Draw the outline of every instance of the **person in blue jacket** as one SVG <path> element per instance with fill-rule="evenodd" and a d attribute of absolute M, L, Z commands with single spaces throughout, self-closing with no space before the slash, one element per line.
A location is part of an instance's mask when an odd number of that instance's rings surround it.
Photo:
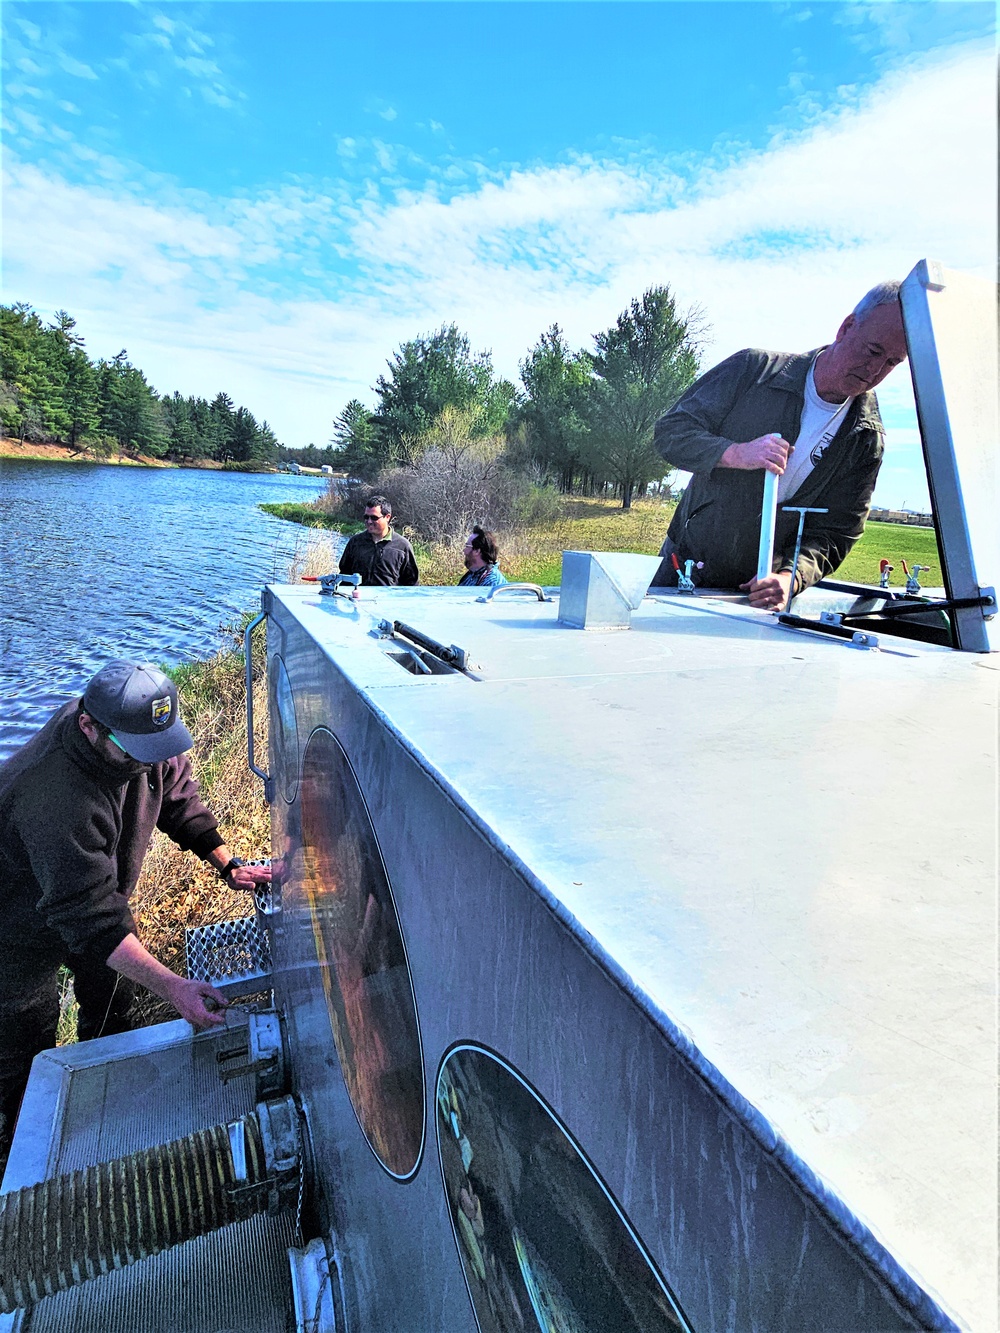
<path fill-rule="evenodd" d="M 466 541 L 463 552 L 464 562 L 467 571 L 459 581 L 459 586 L 496 587 L 504 585 L 507 581 L 497 565 L 498 553 L 495 534 L 477 525 L 472 530 Z"/>

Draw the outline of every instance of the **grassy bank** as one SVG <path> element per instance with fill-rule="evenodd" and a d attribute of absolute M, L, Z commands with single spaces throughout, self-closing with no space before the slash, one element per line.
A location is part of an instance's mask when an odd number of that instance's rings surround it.
<path fill-rule="evenodd" d="M 220 831 L 234 853 L 248 859 L 270 855 L 270 825 L 261 782 L 248 771 L 244 671 L 241 635 L 234 633 L 234 643 L 206 662 L 193 662 L 170 671 L 178 687 L 184 720 L 193 737 L 192 763 L 205 801 L 218 819 Z M 170 839 L 158 831 L 143 866 L 133 906 L 141 939 L 162 962 L 180 974 L 185 970 L 184 928 L 200 926 L 248 913 L 253 907 L 246 893 L 230 891 L 206 865 L 189 853 L 182 852 Z M 267 754 L 266 710 L 267 706 L 263 656 L 264 637 L 262 632 L 255 635 L 254 743 L 257 754 Z M 143 992 L 141 1004 L 144 1022 L 175 1016 L 168 1006 Z"/>
<path fill-rule="evenodd" d="M 98 454 L 61 445 L 37 443 L 25 443 L 6 437 L 0 437 L 0 458 L 19 459 L 27 461 L 49 461 L 56 462 L 97 463 L 118 466 L 164 468 L 176 468 L 177 464 L 143 455 L 132 456 L 115 454 Z"/>
<path fill-rule="evenodd" d="M 346 534 L 351 534 L 362 531 L 362 523 L 342 520 L 308 503 L 260 503 L 258 509 L 275 517 L 309 527 L 334 531 Z"/>
<path fill-rule="evenodd" d="M 255 474 L 274 474 L 278 469 L 270 464 L 225 462 L 209 459 L 163 459 L 140 454 L 135 455 L 118 453 L 112 449 L 102 450 L 83 448 L 74 449 L 67 445 L 43 443 L 24 443 L 8 437 L 0 437 L 0 458 L 15 459 L 29 461 L 85 463 L 118 466 L 166 469 L 187 469 L 203 471 L 230 471 Z M 313 475 L 320 475 L 317 469 Z"/>

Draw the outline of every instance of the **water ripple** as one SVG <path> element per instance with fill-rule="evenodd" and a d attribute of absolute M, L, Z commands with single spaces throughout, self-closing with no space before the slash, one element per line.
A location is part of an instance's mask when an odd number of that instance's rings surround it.
<path fill-rule="evenodd" d="M 295 556 L 317 538 L 306 530 L 261 513 L 258 503 L 310 500 L 324 490 L 317 478 L 0 460 L 0 761 L 31 736 L 55 707 L 80 693 L 87 679 L 111 656 L 133 656 L 172 664 L 212 654 L 221 644 L 223 628 L 258 601 L 265 582 L 283 579 Z"/>

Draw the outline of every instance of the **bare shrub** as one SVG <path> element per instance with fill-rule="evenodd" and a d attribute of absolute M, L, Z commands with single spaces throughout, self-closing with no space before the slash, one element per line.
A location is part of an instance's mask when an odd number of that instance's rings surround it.
<path fill-rule="evenodd" d="M 406 523 L 425 543 L 447 543 L 477 524 L 492 530 L 512 527 L 524 521 L 521 514 L 524 499 L 533 490 L 528 479 L 509 465 L 503 437 L 477 435 L 478 417 L 474 410 L 447 407 L 424 438 L 426 447 L 414 466 L 383 472 L 378 479 L 378 488 L 391 498 L 396 524 Z"/>
<path fill-rule="evenodd" d="M 314 502 L 314 507 L 319 511 L 338 518 L 349 519 L 359 519 L 363 513 L 368 496 L 379 489 L 378 485 L 352 477 L 350 478 L 329 478 L 325 492 Z"/>

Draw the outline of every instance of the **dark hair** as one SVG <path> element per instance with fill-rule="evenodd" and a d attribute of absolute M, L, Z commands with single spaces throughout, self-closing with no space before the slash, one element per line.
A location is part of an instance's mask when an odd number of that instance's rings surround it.
<path fill-rule="evenodd" d="M 114 729 L 101 721 L 92 713 L 87 708 L 84 700 L 81 696 L 77 704 L 76 716 L 86 715 L 90 718 L 101 738 L 106 740 L 112 736 Z"/>
<path fill-rule="evenodd" d="M 392 505 L 390 500 L 386 497 L 382 495 L 373 495 L 368 498 L 365 503 L 365 509 L 379 507 L 383 517 L 392 516 Z"/>
<path fill-rule="evenodd" d="M 477 525 L 472 528 L 472 547 L 479 552 L 484 561 L 489 564 L 496 564 L 498 560 L 498 551 L 495 534 Z"/>

